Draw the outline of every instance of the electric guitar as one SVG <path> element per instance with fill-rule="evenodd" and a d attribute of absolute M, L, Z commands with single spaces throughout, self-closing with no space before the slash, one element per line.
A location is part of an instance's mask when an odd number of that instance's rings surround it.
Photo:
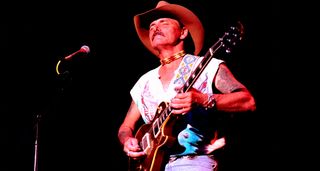
<path fill-rule="evenodd" d="M 177 142 L 176 137 L 173 133 L 173 126 L 179 118 L 179 115 L 171 114 L 172 110 L 170 106 L 167 102 L 161 102 L 158 106 L 154 119 L 151 123 L 142 125 L 137 131 L 135 135 L 138 141 L 141 148 L 147 155 L 141 158 L 135 159 L 129 157 L 129 171 L 157 171 L 164 170 L 164 163 L 166 156 L 168 156 L 171 147 L 173 147 Z M 178 92 L 187 92 L 194 84 L 212 58 L 217 53 L 219 49 L 225 49 L 225 53 L 230 53 L 232 46 L 236 45 L 236 43 L 242 39 L 244 31 L 243 25 L 239 21 L 237 26 L 231 26 L 228 31 L 224 33 L 214 45 L 209 48 L 203 59 L 197 66 L 191 74 L 186 82 Z"/>

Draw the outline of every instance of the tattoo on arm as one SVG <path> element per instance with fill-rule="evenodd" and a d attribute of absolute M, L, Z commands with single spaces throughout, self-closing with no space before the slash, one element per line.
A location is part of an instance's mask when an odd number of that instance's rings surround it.
<path fill-rule="evenodd" d="M 120 131 L 118 135 L 119 139 L 122 144 L 124 144 L 125 141 L 128 136 L 128 133 L 125 131 Z"/>
<path fill-rule="evenodd" d="M 221 64 L 219 68 L 218 72 L 216 76 L 215 84 L 217 89 L 221 91 L 223 93 L 229 93 L 237 91 L 243 89 L 245 89 L 245 86 L 238 81 L 233 75 L 230 70 L 225 66 L 227 65 Z"/>
<path fill-rule="evenodd" d="M 120 131 L 119 130 L 118 137 L 119 139 L 122 144 L 124 144 L 125 141 L 130 137 L 132 137 L 132 129 L 129 127 L 125 126 L 124 125 Z"/>

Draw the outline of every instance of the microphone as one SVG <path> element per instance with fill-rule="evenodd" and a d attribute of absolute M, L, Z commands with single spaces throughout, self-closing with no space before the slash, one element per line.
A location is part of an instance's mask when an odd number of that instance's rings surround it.
<path fill-rule="evenodd" d="M 85 53 L 83 54 L 88 54 L 90 52 L 90 48 L 88 46 L 84 45 L 79 49 L 79 50 L 65 57 L 64 56 L 64 60 L 69 60 L 74 56 L 78 54 Z"/>

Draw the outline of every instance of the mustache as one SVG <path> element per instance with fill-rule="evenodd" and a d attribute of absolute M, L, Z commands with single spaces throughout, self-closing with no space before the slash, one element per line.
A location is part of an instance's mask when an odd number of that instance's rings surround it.
<path fill-rule="evenodd" d="M 152 36 L 152 40 L 153 40 L 155 36 L 159 35 L 164 36 L 164 34 L 160 31 L 155 31 Z"/>

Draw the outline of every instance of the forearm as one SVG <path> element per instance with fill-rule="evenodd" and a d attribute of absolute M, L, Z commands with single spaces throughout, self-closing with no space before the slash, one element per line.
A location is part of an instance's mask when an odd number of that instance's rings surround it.
<path fill-rule="evenodd" d="M 216 106 L 215 106 L 217 110 L 227 112 L 239 112 L 254 111 L 256 108 L 255 100 L 254 99 L 250 93 L 246 91 L 240 91 L 242 92 L 238 92 L 223 94 L 215 94 L 214 97 L 216 101 Z"/>
<path fill-rule="evenodd" d="M 119 129 L 118 134 L 118 138 L 121 144 L 124 144 L 127 139 L 131 137 L 133 137 L 133 129 L 127 126 L 122 125 Z"/>

